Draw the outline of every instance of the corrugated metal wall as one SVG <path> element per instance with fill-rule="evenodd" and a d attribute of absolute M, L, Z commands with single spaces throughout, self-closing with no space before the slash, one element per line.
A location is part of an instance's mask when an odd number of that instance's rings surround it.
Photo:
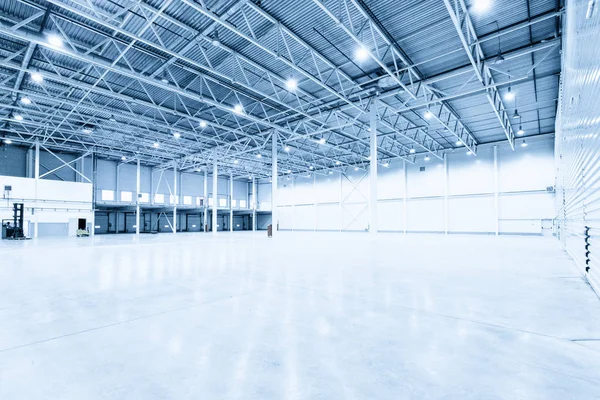
<path fill-rule="evenodd" d="M 556 128 L 557 135 L 555 152 L 557 171 L 557 233 L 566 248 L 597 293 L 600 293 L 600 96 L 600 4 L 586 0 L 568 0 L 565 20 L 563 50 L 563 71 Z"/>

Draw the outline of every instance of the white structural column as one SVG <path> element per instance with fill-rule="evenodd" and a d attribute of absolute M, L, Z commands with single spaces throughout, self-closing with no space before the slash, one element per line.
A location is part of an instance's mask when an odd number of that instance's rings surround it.
<path fill-rule="evenodd" d="M 274 131 L 272 135 L 272 193 L 271 195 L 272 199 L 271 203 L 272 213 L 272 229 L 273 237 L 277 234 L 278 228 L 277 204 L 278 184 L 277 152 L 278 150 L 278 132 Z"/>
<path fill-rule="evenodd" d="M 202 231 L 205 232 L 208 222 L 208 166 L 204 171 L 203 195 L 203 224 Z"/>
<path fill-rule="evenodd" d="M 494 201 L 495 223 L 495 235 L 498 236 L 499 234 L 499 186 L 498 174 L 497 151 L 497 147 L 498 146 L 494 145 L 493 150 L 493 162 L 494 184 Z"/>
<path fill-rule="evenodd" d="M 138 157 L 137 161 L 136 178 L 136 235 L 139 235 L 140 231 L 140 200 L 139 195 L 140 197 L 141 181 L 140 160 Z"/>
<path fill-rule="evenodd" d="M 234 220 L 233 213 L 233 190 L 234 186 L 233 181 L 233 174 L 231 171 L 230 174 L 230 219 L 229 223 L 230 227 L 230 232 L 233 232 L 234 229 L 233 224 Z"/>
<path fill-rule="evenodd" d="M 177 225 L 177 202 L 178 204 L 177 197 L 177 167 L 178 166 L 174 165 L 173 170 L 173 176 L 174 180 L 173 187 L 173 220 L 172 229 L 173 233 L 176 233 Z"/>
<path fill-rule="evenodd" d="M 253 195 L 252 214 L 252 230 L 256 232 L 257 224 L 256 218 L 257 216 L 256 212 L 257 208 L 257 191 L 256 178 L 252 176 L 252 191 Z"/>
<path fill-rule="evenodd" d="M 215 151 L 213 162 L 213 191 L 212 196 L 213 200 L 212 211 L 212 232 L 215 233 L 217 232 L 217 212 L 218 198 L 217 197 L 218 183 L 217 155 Z"/>
<path fill-rule="evenodd" d="M 34 226 L 34 238 L 38 238 L 39 226 L 39 209 L 37 209 L 38 205 L 38 187 L 40 171 L 40 148 L 39 141 L 36 140 L 35 147 L 35 164 L 34 168 L 35 186 L 35 192 L 34 207 L 35 211 Z"/>
<path fill-rule="evenodd" d="M 371 127 L 370 138 L 370 167 L 369 184 L 370 188 L 369 193 L 369 232 L 373 235 L 377 234 L 377 176 L 377 114 L 376 99 L 374 99 L 371 105 L 370 114 L 370 123 Z"/>
<path fill-rule="evenodd" d="M 403 203 L 404 225 L 404 234 L 408 233 L 407 232 L 408 222 L 408 206 L 407 199 L 409 194 L 408 191 L 408 180 L 407 165 L 406 160 L 403 160 L 403 169 L 404 191 Z"/>
<path fill-rule="evenodd" d="M 449 207 L 448 203 L 449 185 L 449 177 L 447 157 L 447 153 L 444 153 L 443 157 L 444 175 L 444 228 L 445 234 L 449 234 Z"/>
<path fill-rule="evenodd" d="M 121 201 L 120 192 L 120 170 L 121 164 L 117 162 L 116 171 L 116 184 L 115 197 L 115 201 L 119 202 Z M 115 233 L 119 233 L 119 212 L 115 212 Z M 124 225 L 124 231 L 126 227 Z"/>

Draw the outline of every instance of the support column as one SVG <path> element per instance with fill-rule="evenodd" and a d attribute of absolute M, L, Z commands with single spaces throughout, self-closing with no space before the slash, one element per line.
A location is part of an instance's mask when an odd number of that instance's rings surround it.
<path fill-rule="evenodd" d="M 377 225 L 377 147 L 377 102 L 375 98 L 371 104 L 370 115 L 370 124 L 371 128 L 370 137 L 370 165 L 369 188 L 370 186 L 369 195 L 369 231 L 371 235 L 376 235 L 378 230 Z"/>
<path fill-rule="evenodd" d="M 35 177 L 34 176 L 34 154 L 33 149 L 29 148 L 27 151 L 26 158 L 27 161 L 26 166 L 26 177 L 31 178 Z"/>
<path fill-rule="evenodd" d="M 408 218 L 407 202 L 408 194 L 408 188 L 407 169 L 407 165 L 406 160 L 403 160 L 403 167 L 404 189 L 403 207 L 404 221 L 404 234 L 407 234 Z"/>
<path fill-rule="evenodd" d="M 444 175 L 444 218 L 445 218 L 444 222 L 444 226 L 445 234 L 449 234 L 449 208 L 448 204 L 449 186 L 449 175 L 448 170 L 447 153 L 444 153 L 443 157 Z"/>
<path fill-rule="evenodd" d="M 208 220 L 208 214 L 207 216 L 208 208 L 208 167 L 206 167 L 204 171 L 203 197 L 203 211 L 204 209 L 203 223 L 202 232 L 205 232 L 205 227 L 207 226 Z"/>
<path fill-rule="evenodd" d="M 212 231 L 215 235 L 217 231 L 217 211 L 218 199 L 217 195 L 218 187 L 218 179 L 217 160 L 217 156 L 216 151 L 213 158 L 213 191 L 212 196 L 213 200 L 212 213 Z"/>
<path fill-rule="evenodd" d="M 115 199 L 116 203 L 121 201 L 120 194 L 120 168 L 121 164 L 117 162 L 116 173 L 116 182 Z M 116 211 L 115 216 L 115 233 L 119 234 L 119 211 Z"/>
<path fill-rule="evenodd" d="M 93 188 L 92 195 L 92 226 L 91 235 L 94 236 L 95 234 L 95 211 L 97 195 L 97 157 L 96 153 L 92 153 L 92 190 Z"/>
<path fill-rule="evenodd" d="M 271 204 L 272 206 L 272 228 L 273 237 L 277 236 L 278 226 L 277 204 L 278 180 L 278 168 L 277 164 L 278 140 L 278 132 L 274 131 L 272 135 L 272 194 L 271 192 L 272 198 Z"/>
<path fill-rule="evenodd" d="M 256 232 L 257 226 L 257 220 L 256 222 L 257 214 L 256 212 L 257 208 L 257 190 L 256 179 L 253 175 L 252 180 L 252 190 L 253 196 L 252 213 L 252 230 Z"/>
<path fill-rule="evenodd" d="M 233 179 L 233 174 L 234 173 L 230 172 L 230 220 L 230 232 L 234 231 L 233 223 L 234 219 L 233 214 L 233 186 L 234 188 Z"/>
<path fill-rule="evenodd" d="M 497 145 L 494 145 L 493 150 L 493 155 L 494 159 L 493 162 L 494 184 L 494 201 L 495 223 L 495 235 L 498 236 L 499 234 L 499 186 L 498 173 L 497 150 Z"/>
<path fill-rule="evenodd" d="M 40 148 L 39 141 L 36 140 L 35 147 L 35 164 L 34 168 L 35 188 L 34 211 L 38 206 L 38 193 L 40 165 Z M 34 220 L 34 238 L 38 238 L 39 224 L 39 209 L 35 215 Z"/>
<path fill-rule="evenodd" d="M 178 204 L 177 197 L 177 167 L 175 164 L 173 167 L 174 180 L 173 181 L 174 188 L 173 191 L 173 222 L 172 229 L 173 233 L 176 233 L 177 227 L 177 202 Z"/>
<path fill-rule="evenodd" d="M 140 230 L 140 197 L 139 199 L 140 193 L 141 183 L 140 181 L 141 176 L 140 165 L 140 161 L 139 157 L 137 161 L 136 182 L 136 231 L 135 231 L 137 236 L 139 236 Z"/>

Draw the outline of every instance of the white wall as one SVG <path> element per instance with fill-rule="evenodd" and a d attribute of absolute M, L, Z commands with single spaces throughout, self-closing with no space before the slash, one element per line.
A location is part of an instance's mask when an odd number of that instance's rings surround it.
<path fill-rule="evenodd" d="M 28 228 L 36 221 L 40 224 L 63 224 L 68 225 L 68 235 L 75 236 L 77 228 L 76 223 L 77 218 L 86 218 L 91 225 L 93 220 L 92 203 L 92 185 L 88 183 L 68 182 L 53 180 L 39 179 L 36 198 L 36 179 L 0 175 L 0 188 L 4 189 L 5 184 L 13 187 L 8 196 L 4 196 L 0 205 L 0 219 L 12 219 L 13 203 L 24 203 L 25 210 L 24 217 L 24 229 L 26 235 L 33 236 L 34 232 Z"/>
<path fill-rule="evenodd" d="M 554 219 L 554 194 L 545 190 L 554 184 L 553 138 L 530 140 L 527 148 L 517 147 L 514 151 L 506 144 L 497 145 L 497 177 L 498 199 L 496 206 L 495 191 L 494 146 L 480 145 L 477 156 L 468 156 L 463 148 L 447 155 L 447 170 L 443 161 L 433 157 L 428 163 L 421 159 L 414 164 L 406 163 L 406 172 L 402 161 L 397 161 L 388 168 L 380 167 L 378 179 L 378 230 L 383 231 L 474 233 L 495 233 L 497 226 L 500 233 L 542 234 L 542 219 Z M 280 178 L 278 200 L 280 229 L 297 230 L 322 230 L 363 231 L 368 229 L 368 196 L 369 180 L 367 171 L 350 168 L 345 172 L 324 176 Z M 269 210 L 271 206 L 270 182 L 258 184 L 258 210 Z"/>

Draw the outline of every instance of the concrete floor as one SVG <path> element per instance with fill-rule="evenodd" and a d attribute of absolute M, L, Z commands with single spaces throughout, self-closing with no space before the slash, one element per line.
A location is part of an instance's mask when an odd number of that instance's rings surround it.
<path fill-rule="evenodd" d="M 126 235 L 0 243 L 0 399 L 208 399 L 600 399 L 600 302 L 553 238 L 381 234 L 375 242 L 363 234 L 284 233 L 273 241 L 263 233 L 246 233 L 142 235 L 137 243 L 134 236 Z"/>

